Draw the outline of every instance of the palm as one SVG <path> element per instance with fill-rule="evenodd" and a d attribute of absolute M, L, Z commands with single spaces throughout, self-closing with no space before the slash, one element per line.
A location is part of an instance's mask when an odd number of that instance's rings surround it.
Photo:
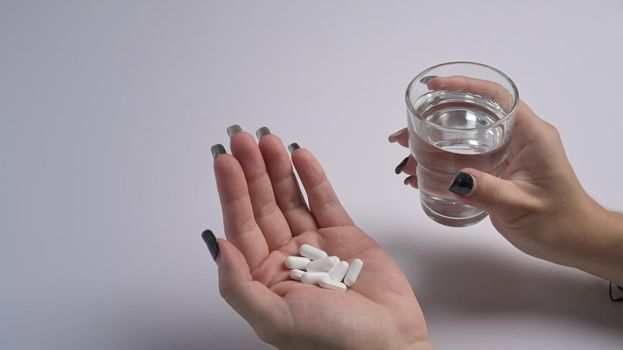
<path fill-rule="evenodd" d="M 567 174 L 574 174 L 566 158 L 564 150 L 558 134 L 554 127 L 539 119 L 527 105 L 520 103 L 510 148 L 509 163 L 499 177 L 510 181 L 519 188 L 523 198 L 511 210 L 498 210 L 491 218 L 492 223 L 496 229 L 514 245 L 521 250 L 534 256 L 545 258 L 540 242 L 547 241 L 546 237 L 537 237 L 557 228 L 558 223 L 551 221 L 544 224 L 539 220 L 534 220 L 534 215 L 525 215 L 542 205 L 535 202 L 533 198 L 539 198 L 543 200 L 551 198 L 559 202 L 573 202 L 575 199 L 563 200 L 559 194 L 571 192 L 558 189 L 565 186 L 575 188 L 580 186 L 576 178 Z"/>
<path fill-rule="evenodd" d="M 363 348 L 382 348 L 414 342 L 426 338 L 426 328 L 422 313 L 407 280 L 388 254 L 371 238 L 356 227 L 335 196 L 320 166 L 310 153 L 303 150 L 294 152 L 292 158 L 310 201 L 309 208 L 305 204 L 291 169 L 290 161 L 281 142 L 273 135 L 262 137 L 259 147 L 247 133 L 239 133 L 232 137 L 232 152 L 235 157 L 220 157 L 214 162 L 221 199 L 228 242 L 221 241 L 222 253 L 219 272 L 222 294 L 264 340 L 280 347 L 309 348 Z M 364 267 L 356 283 L 345 293 L 324 289 L 289 279 L 283 260 L 289 255 L 298 255 L 298 247 L 304 243 L 314 245 L 347 261 L 357 258 L 364 260 Z M 242 288 L 226 278 L 232 274 L 239 274 L 246 285 L 244 300 L 230 294 L 240 294 L 230 289 Z"/>
<path fill-rule="evenodd" d="M 261 266 L 272 278 L 258 274 L 253 276 L 261 280 L 270 280 L 268 286 L 288 304 L 292 319 L 291 329 L 304 330 L 298 334 L 298 343 L 317 346 L 331 344 L 336 345 L 334 340 L 340 340 L 343 348 L 354 348 L 354 344 L 370 344 L 370 348 L 382 348 L 383 343 L 372 346 L 376 340 L 372 337 L 381 329 L 397 322 L 404 328 L 425 329 L 423 316 L 407 281 L 402 273 L 383 249 L 372 239 L 356 227 L 333 227 L 321 229 L 317 232 L 309 232 L 295 238 L 288 244 L 278 250 L 285 256 L 296 254 L 298 245 L 311 242 L 327 251 L 331 255 L 350 261 L 355 258 L 361 258 L 365 263 L 365 271 L 347 293 L 330 291 L 288 279 L 287 272 L 279 262 L 269 262 L 270 266 Z M 356 335 L 356 337 L 343 337 L 342 334 Z"/>

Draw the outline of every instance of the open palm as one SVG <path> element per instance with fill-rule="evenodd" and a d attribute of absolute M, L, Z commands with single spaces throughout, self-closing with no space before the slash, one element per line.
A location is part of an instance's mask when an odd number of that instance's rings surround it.
<path fill-rule="evenodd" d="M 215 157 L 214 166 L 227 240 L 219 239 L 220 252 L 218 257 L 220 290 L 223 297 L 240 315 L 244 317 L 263 340 L 280 348 L 313 349 L 374 349 L 429 348 L 424 318 L 408 281 L 389 255 L 376 242 L 357 227 L 341 205 L 320 165 L 310 152 L 304 149 L 293 148 L 291 163 L 289 155 L 280 139 L 266 129 L 258 144 L 251 135 L 243 131 L 234 133 L 230 139 L 232 155 L 224 154 Z M 298 247 L 306 242 L 348 261 L 358 257 L 364 261 L 364 266 L 356 283 L 344 293 L 290 280 L 284 264 L 285 257 L 298 254 Z M 292 162 L 306 191 L 309 205 L 305 201 L 292 168 Z"/>

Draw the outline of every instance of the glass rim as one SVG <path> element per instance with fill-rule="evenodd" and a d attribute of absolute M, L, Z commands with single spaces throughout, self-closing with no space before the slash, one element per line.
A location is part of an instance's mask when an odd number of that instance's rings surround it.
<path fill-rule="evenodd" d="M 461 128 L 462 129 L 454 128 L 447 128 L 419 118 L 417 118 L 428 126 L 438 129 L 451 131 L 472 130 L 477 130 L 479 129 L 484 130 L 496 127 L 510 119 L 515 115 L 519 105 L 519 93 L 515 84 L 505 73 L 494 67 L 481 63 L 469 61 L 452 61 L 435 65 L 428 68 L 416 75 L 410 82 L 407 87 L 405 94 L 405 100 L 408 108 L 412 115 L 417 117 L 415 110 L 410 98 L 410 92 L 414 83 L 419 83 L 419 81 L 431 71 L 440 67 L 445 66 L 461 64 L 480 66 L 490 70 L 498 74 L 509 83 L 512 89 L 514 99 L 513 104 L 506 116 L 500 119 L 494 123 L 490 124 L 485 127 Z"/>

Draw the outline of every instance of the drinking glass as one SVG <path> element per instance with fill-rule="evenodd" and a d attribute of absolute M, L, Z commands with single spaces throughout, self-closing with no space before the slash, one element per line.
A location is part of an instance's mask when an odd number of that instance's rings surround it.
<path fill-rule="evenodd" d="M 486 217 L 487 213 L 479 209 L 462 203 L 448 190 L 456 173 L 465 168 L 474 168 L 498 176 L 507 164 L 510 140 L 519 99 L 517 88 L 511 79 L 499 70 L 484 64 L 472 62 L 449 62 L 430 67 L 416 76 L 407 87 L 406 96 L 410 152 L 417 162 L 417 174 L 421 205 L 428 216 L 439 223 L 449 226 L 461 227 L 474 224 Z"/>

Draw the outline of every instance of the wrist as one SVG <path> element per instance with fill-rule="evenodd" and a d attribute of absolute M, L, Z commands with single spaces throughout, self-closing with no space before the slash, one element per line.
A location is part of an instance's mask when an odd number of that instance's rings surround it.
<path fill-rule="evenodd" d="M 613 212 L 599 206 L 599 208 L 591 212 L 592 220 L 588 221 L 584 228 L 585 254 L 581 260 L 580 258 L 576 267 L 584 271 L 603 278 L 619 285 L 623 284 L 623 214 Z"/>

